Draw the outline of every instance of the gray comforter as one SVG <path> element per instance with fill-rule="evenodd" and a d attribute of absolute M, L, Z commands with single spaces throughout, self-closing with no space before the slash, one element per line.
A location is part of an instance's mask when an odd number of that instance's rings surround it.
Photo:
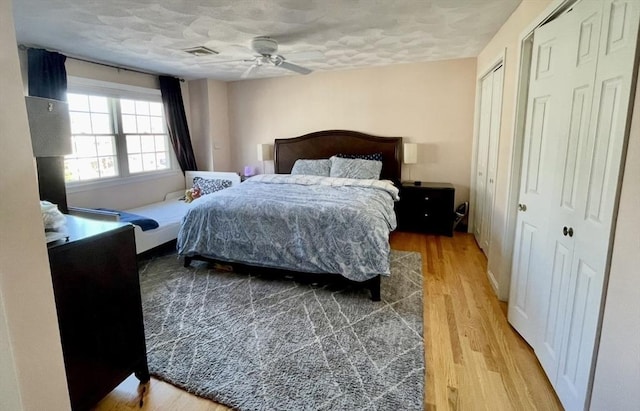
<path fill-rule="evenodd" d="M 389 234 L 396 226 L 393 204 L 397 200 L 398 190 L 389 181 L 363 180 L 297 175 L 261 175 L 252 178 L 239 185 L 205 196 L 196 201 L 185 217 L 178 236 L 177 246 L 180 256 L 201 256 L 227 261 L 313 273 L 336 273 L 355 281 L 365 281 L 379 274 L 389 275 Z"/>

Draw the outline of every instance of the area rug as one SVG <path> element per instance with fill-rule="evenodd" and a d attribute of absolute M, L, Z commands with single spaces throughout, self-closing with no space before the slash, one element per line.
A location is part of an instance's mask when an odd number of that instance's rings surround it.
<path fill-rule="evenodd" d="M 421 263 L 419 253 L 393 251 L 391 255 L 391 276 L 382 280 L 380 302 L 371 302 L 368 290 L 344 285 L 305 284 L 286 278 L 270 278 L 215 270 L 205 263 L 194 262 L 191 268 L 182 267 L 175 254 L 150 259 L 141 266 L 140 274 L 149 365 L 152 375 L 193 393 L 240 410 L 423 410 L 424 376 L 423 316 Z"/>

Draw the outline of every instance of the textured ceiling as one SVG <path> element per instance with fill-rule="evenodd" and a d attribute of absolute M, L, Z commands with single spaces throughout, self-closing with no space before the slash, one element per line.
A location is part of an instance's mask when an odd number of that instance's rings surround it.
<path fill-rule="evenodd" d="M 522 0 L 239 0 L 233 1 L 205 0 L 13 0 L 13 9 L 18 43 L 55 50 L 70 56 L 156 73 L 171 74 L 189 79 L 206 78 L 237 81 L 251 63 L 243 62 L 255 55 L 250 48 L 251 38 L 258 36 L 270 36 L 279 42 L 279 53 L 289 61 L 317 71 L 335 70 L 476 56 Z M 202 45 L 220 52 L 217 56 L 195 57 L 181 50 Z M 294 74 L 286 70 L 270 67 L 252 74 L 252 78 Z M 308 51 L 320 52 L 310 59 Z M 221 63 L 230 60 L 240 61 Z"/>

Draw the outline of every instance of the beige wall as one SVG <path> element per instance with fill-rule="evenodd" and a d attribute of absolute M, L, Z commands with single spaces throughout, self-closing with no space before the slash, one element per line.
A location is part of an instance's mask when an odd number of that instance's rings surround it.
<path fill-rule="evenodd" d="M 232 169 L 231 160 L 231 144 L 229 136 L 229 125 L 227 92 L 228 86 L 226 82 L 214 80 L 201 79 L 189 81 L 189 90 L 191 114 L 189 120 L 192 142 L 197 163 L 200 170 L 231 171 L 240 171 Z"/>
<path fill-rule="evenodd" d="M 67 58 L 65 65 L 68 76 L 72 76 L 97 80 L 127 85 L 152 89 L 159 89 L 159 81 L 157 76 L 146 74 L 124 69 L 118 69 L 104 65 L 96 64 L 71 58 Z"/>
<path fill-rule="evenodd" d="M 68 205 L 79 207 L 99 207 L 125 210 L 160 201 L 162 201 L 167 193 L 183 190 L 185 187 L 184 175 L 178 170 L 159 177 L 153 177 L 143 178 L 132 182 L 103 186 L 96 188 L 79 189 L 67 190 Z"/>
<path fill-rule="evenodd" d="M 16 371 L 16 366 L 11 342 L 11 338 L 7 316 L 2 296 L 2 291 L 0 288 L 0 409 L 5 410 L 20 410 L 23 408 L 20 395 L 20 388 Z"/>
<path fill-rule="evenodd" d="M 452 182 L 456 187 L 457 203 L 468 199 L 476 68 L 475 59 L 461 59 L 426 63 L 397 65 L 357 70 L 313 73 L 307 76 L 296 76 L 235 82 L 229 84 L 229 115 L 230 133 L 233 144 L 233 168 L 238 171 L 245 165 L 253 165 L 263 169 L 256 157 L 256 143 L 273 143 L 274 138 L 285 138 L 325 129 L 343 129 L 354 130 L 381 136 L 403 136 L 406 142 L 420 143 L 418 163 L 410 168 L 403 166 L 403 178 L 437 182 Z M 267 164 L 267 172 L 272 171 L 272 164 Z"/>
<path fill-rule="evenodd" d="M 601 338 L 597 359 L 591 410 L 621 411 L 638 409 L 640 401 L 640 231 L 640 81 L 637 82 L 634 109 L 621 193 L 604 313 Z"/>
<path fill-rule="evenodd" d="M 51 279 L 45 242 L 42 218 L 39 207 L 37 183 L 30 139 L 10 2 L 1 0 L 0 7 L 0 93 L 2 100 L 0 107 L 0 233 L 0 340 L 0 410 L 66 410 L 70 408 Z"/>
<path fill-rule="evenodd" d="M 519 37 L 522 33 L 545 9 L 550 4 L 552 0 L 524 0 L 500 29 L 479 55 L 477 59 L 477 71 L 476 76 L 478 80 L 485 75 L 500 55 L 505 54 L 502 108 L 498 154 L 498 163 L 490 246 L 488 254 L 488 269 L 492 274 L 494 283 L 498 285 L 497 293 L 499 298 L 505 301 L 508 297 L 511 266 L 511 256 L 504 241 L 511 241 L 505 237 L 508 202 L 508 185 L 511 164 L 509 160 L 513 149 L 514 125 L 519 55 Z"/>
<path fill-rule="evenodd" d="M 213 166 L 210 170 L 221 171 L 233 171 L 240 172 L 241 170 L 233 166 L 231 158 L 231 143 L 229 131 L 228 83 L 214 80 L 208 80 L 209 99 L 208 103 L 210 120 L 210 129 L 213 154 Z"/>
<path fill-rule="evenodd" d="M 213 170 L 213 154 L 212 139 L 210 131 L 209 98 L 208 80 L 204 79 L 188 81 L 189 93 L 189 104 L 190 108 L 189 125 L 193 150 L 199 170 Z"/>

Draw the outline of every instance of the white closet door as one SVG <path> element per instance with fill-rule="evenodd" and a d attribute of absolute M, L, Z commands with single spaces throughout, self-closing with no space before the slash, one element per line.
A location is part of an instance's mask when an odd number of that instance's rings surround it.
<path fill-rule="evenodd" d="M 572 266 L 574 245 L 574 237 L 568 234 L 569 228 L 575 227 L 573 220 L 576 213 L 582 212 L 580 179 L 585 171 L 587 141 L 590 124 L 590 115 L 593 98 L 593 87 L 597 66 L 602 4 L 596 1 L 584 1 L 575 5 L 572 10 L 561 17 L 563 34 L 569 43 L 569 56 L 562 87 L 557 90 L 558 100 L 562 107 L 567 107 L 566 115 L 559 123 L 556 131 L 558 156 L 558 173 L 550 200 L 548 241 L 545 253 L 547 259 L 551 259 L 549 286 L 547 293 L 541 296 L 544 313 L 541 330 L 538 335 L 540 340 L 533 344 L 542 366 L 552 382 L 556 380 L 563 338 L 564 317 L 567 303 L 566 294 Z"/>
<path fill-rule="evenodd" d="M 480 84 L 480 99 L 478 133 L 475 191 L 475 200 L 473 209 L 474 215 L 474 225 L 473 230 L 477 243 L 484 252 L 488 253 L 491 236 L 491 224 L 493 211 L 498 149 L 500 126 L 503 84 L 503 66 L 501 64 L 482 78 Z"/>
<path fill-rule="evenodd" d="M 574 229 L 574 255 L 569 279 L 563 297 L 566 301 L 567 308 L 562 329 L 562 345 L 556 390 L 561 401 L 567 410 L 581 410 L 585 407 L 594 356 L 612 229 L 625 137 L 640 16 L 640 2 L 636 0 L 605 0 L 604 4 L 596 73 L 588 137 L 578 153 L 582 160 L 576 164 L 577 208 L 568 214 L 570 227 Z"/>
<path fill-rule="evenodd" d="M 491 101 L 491 112 L 488 149 L 487 157 L 485 189 L 484 200 L 481 228 L 481 239 L 480 246 L 488 254 L 491 238 L 492 220 L 494 204 L 495 190 L 495 183 L 497 172 L 498 146 L 499 142 L 501 116 L 503 83 L 503 66 L 501 65 L 491 73 L 492 80 Z"/>
<path fill-rule="evenodd" d="M 525 129 L 522 172 L 512 270 L 508 315 L 509 321 L 529 344 L 535 347 L 538 333 L 542 327 L 543 297 L 548 294 L 550 262 L 545 253 L 549 217 L 550 201 L 553 188 L 557 150 L 555 130 L 559 121 L 564 118 L 563 107 L 556 91 L 561 88 L 565 76 L 568 56 L 567 51 L 568 43 L 563 33 L 562 19 L 559 18 L 548 23 L 535 31 Z"/>
<path fill-rule="evenodd" d="M 480 102 L 477 153 L 475 189 L 474 220 L 474 234 L 477 242 L 482 249 L 483 241 L 483 223 L 486 189 L 488 156 L 491 126 L 493 78 L 492 72 L 481 80 L 480 94 Z"/>
<path fill-rule="evenodd" d="M 533 57 L 526 126 L 520 202 L 528 208 L 519 212 L 508 319 L 532 346 L 565 408 L 569 410 L 583 410 L 586 406 L 599 320 L 624 143 L 640 13 L 640 2 L 635 0 L 578 1 L 570 11 L 535 31 Z"/>

